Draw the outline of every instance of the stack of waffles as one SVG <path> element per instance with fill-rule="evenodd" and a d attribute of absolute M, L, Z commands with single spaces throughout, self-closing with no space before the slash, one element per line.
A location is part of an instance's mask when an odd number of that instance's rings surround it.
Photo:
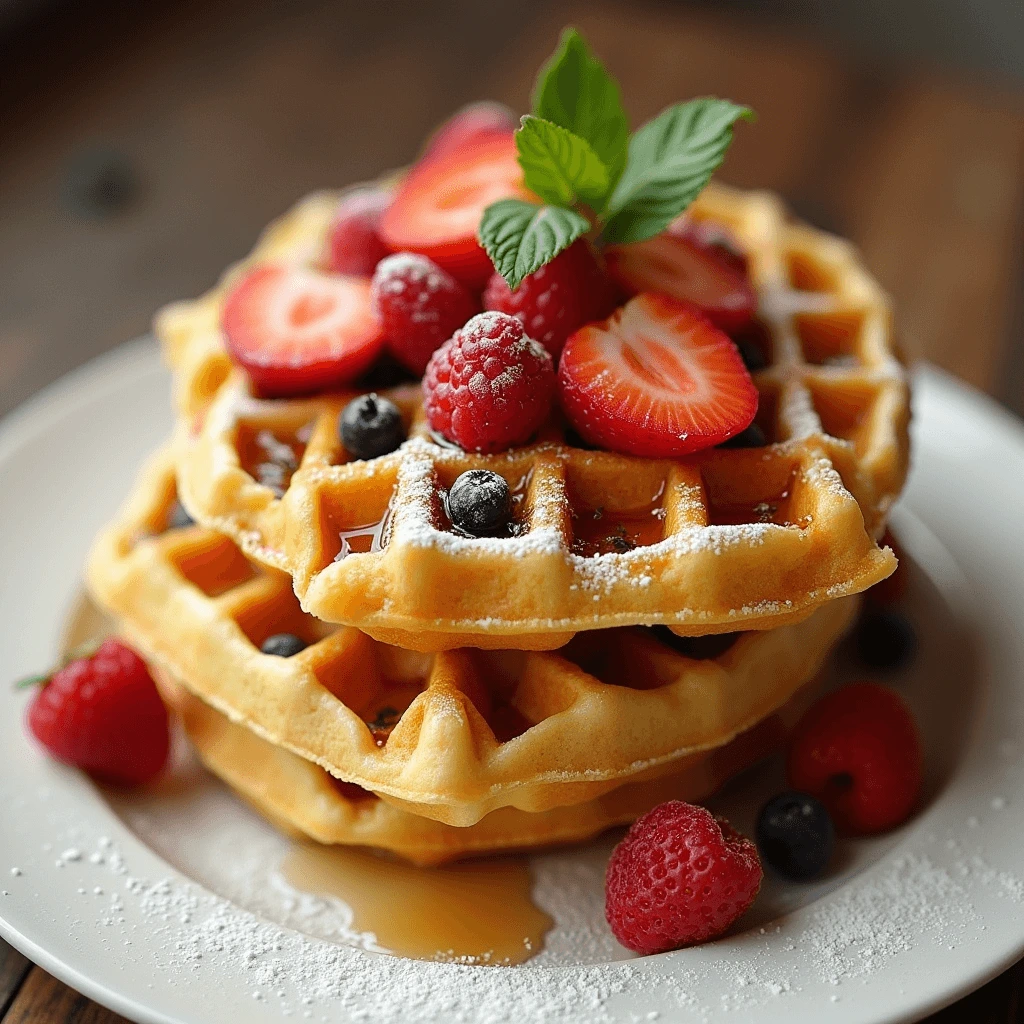
<path fill-rule="evenodd" d="M 225 351 L 219 315 L 227 287 L 255 263 L 320 266 L 338 195 L 314 194 L 268 230 L 253 253 L 205 297 L 163 310 L 156 326 L 174 373 L 178 430 L 149 463 L 117 521 L 97 539 L 88 568 L 90 592 L 144 657 L 207 766 L 280 827 L 322 842 L 368 845 L 421 863 L 585 839 L 673 797 L 699 801 L 778 745 L 811 696 L 822 665 L 856 613 L 859 594 L 894 571 L 894 554 L 877 543 L 908 468 L 908 388 L 894 349 L 890 303 L 847 243 L 790 220 L 775 197 L 710 185 L 687 215 L 723 226 L 744 250 L 758 301 L 757 319 L 739 343 L 753 349 L 764 448 L 713 448 L 676 462 L 585 449 L 556 413 L 529 444 L 494 456 L 463 452 L 428 431 L 418 383 L 375 388 L 401 409 L 408 440 L 378 459 L 354 460 L 339 440 L 339 412 L 366 388 L 308 398 L 260 398 Z M 459 474 L 477 467 L 504 476 L 515 498 L 516 531 L 506 538 L 462 536 L 446 518 L 445 492 Z M 289 658 L 261 653 L 268 636 L 293 633 L 307 646 Z"/>

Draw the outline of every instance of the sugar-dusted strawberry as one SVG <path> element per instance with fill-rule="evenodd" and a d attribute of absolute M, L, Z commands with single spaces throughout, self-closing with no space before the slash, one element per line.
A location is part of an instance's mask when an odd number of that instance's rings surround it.
<path fill-rule="evenodd" d="M 406 176 L 381 223 L 381 237 L 393 251 L 408 251 L 423 254 L 471 287 L 480 289 L 493 271 L 491 261 L 476 238 L 484 209 L 497 200 L 512 197 L 528 198 L 513 136 L 508 134 L 479 138 L 419 164 Z"/>
<path fill-rule="evenodd" d="M 582 325 L 608 316 L 615 303 L 615 290 L 586 240 L 580 239 L 532 274 L 526 276 L 514 293 L 499 273 L 492 274 L 484 291 L 483 302 L 486 309 L 498 310 L 516 316 L 524 325 L 527 334 L 546 347 L 556 362 L 567 337 Z"/>
<path fill-rule="evenodd" d="M 678 457 L 716 445 L 744 430 L 752 422 L 758 407 L 758 394 L 734 344 L 695 307 L 660 294 L 641 293 L 603 322 L 582 327 L 567 340 L 559 365 L 559 393 L 563 409 L 576 431 L 588 442 L 614 451 L 654 458 Z"/>
<path fill-rule="evenodd" d="M 164 768 L 169 752 L 169 728 L 167 712 L 144 662 L 127 646 L 114 639 L 105 641 L 92 655 L 73 660 L 45 680 L 27 709 L 27 725 L 35 737 L 56 759 L 82 769 L 98 781 L 119 785 L 137 785 L 151 780 Z"/>
<path fill-rule="evenodd" d="M 756 296 L 746 276 L 729 263 L 709 245 L 701 244 L 691 235 L 666 232 L 642 242 L 610 247 L 606 253 L 608 270 L 613 278 L 627 293 L 658 292 L 696 305 L 718 326 L 727 331 L 740 330 L 750 322 L 756 307 Z"/>
<path fill-rule="evenodd" d="M 704 808 L 675 800 L 659 805 L 636 821 L 612 853 L 606 873 L 606 918 L 618 941 L 640 954 L 652 954 L 707 941 L 723 933 L 750 907 L 760 888 L 763 874 L 755 844 Z"/>
<path fill-rule="evenodd" d="M 336 273 L 358 276 L 371 276 L 376 266 L 389 252 L 379 235 L 380 220 L 391 201 L 391 192 L 376 187 L 352 189 L 340 201 L 329 231 L 327 268 Z"/>
<path fill-rule="evenodd" d="M 444 155 L 482 138 L 491 138 L 495 136 L 510 136 L 518 126 L 519 122 L 513 111 L 503 104 L 493 101 L 477 101 L 463 107 L 438 127 L 428 140 L 420 160 L 425 161 Z"/>
<path fill-rule="evenodd" d="M 251 271 L 232 288 L 224 303 L 222 322 L 227 351 L 248 373 L 259 392 L 269 396 L 285 396 L 328 390 L 348 383 L 369 367 L 381 351 L 385 342 L 381 321 L 371 302 L 369 279 L 328 274 L 307 268 L 266 265 Z"/>
<path fill-rule="evenodd" d="M 830 812 L 838 830 L 845 835 L 873 834 L 894 828 L 908 818 L 919 798 L 922 781 L 922 750 L 917 728 L 909 708 L 896 693 L 871 682 L 853 683 L 822 698 L 806 712 L 794 731 L 787 759 L 787 780 L 792 787 L 817 797 Z"/>
<path fill-rule="evenodd" d="M 481 309 L 476 296 L 462 283 L 425 256 L 413 253 L 398 253 L 389 256 L 378 265 L 372 280 L 371 298 L 383 322 L 389 352 L 406 368 L 421 376 L 433 352 Z"/>
<path fill-rule="evenodd" d="M 726 225 L 710 220 L 696 220 L 685 214 L 669 225 L 666 231 L 670 234 L 688 238 L 700 247 L 707 250 L 745 277 L 748 270 L 748 259 L 735 236 Z"/>

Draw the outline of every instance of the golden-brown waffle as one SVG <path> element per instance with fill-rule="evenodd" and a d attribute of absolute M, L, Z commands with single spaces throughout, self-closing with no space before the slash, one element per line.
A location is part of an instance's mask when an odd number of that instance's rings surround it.
<path fill-rule="evenodd" d="M 536 813 L 501 807 L 467 828 L 453 826 L 400 809 L 351 784 L 341 783 L 312 762 L 271 743 L 223 715 L 166 676 L 160 680 L 162 694 L 178 714 L 200 758 L 209 769 L 282 830 L 328 844 L 359 845 L 390 851 L 420 865 L 436 864 L 463 857 L 584 841 L 615 825 L 626 824 L 666 799 L 681 799 L 696 802 L 707 798 L 729 779 L 778 748 L 812 694 L 802 691 L 781 709 L 721 748 L 690 758 L 681 768 L 650 782 L 626 783 L 593 800 Z"/>
<path fill-rule="evenodd" d="M 87 581 L 95 598 L 146 656 L 232 720 L 397 805 L 450 824 L 469 826 L 497 807 L 541 811 L 598 797 L 626 781 L 640 781 L 665 772 L 679 759 L 723 745 L 782 706 L 815 675 L 855 611 L 856 599 L 832 600 L 799 624 L 720 640 L 717 657 L 687 657 L 643 629 L 621 629 L 581 635 L 560 654 L 458 650 L 429 655 L 388 646 L 355 629 L 333 627 L 302 612 L 286 575 L 248 560 L 228 538 L 198 526 L 167 530 L 175 493 L 171 453 L 165 451 L 150 463 L 119 521 L 100 536 L 90 558 Z M 262 654 L 258 646 L 268 635 L 283 631 L 297 634 L 311 645 L 287 660 Z"/>
<path fill-rule="evenodd" d="M 372 461 L 350 461 L 338 437 L 338 412 L 354 393 L 297 400 L 257 401 L 223 350 L 218 320 L 223 286 L 197 301 L 169 307 L 156 320 L 176 375 L 185 438 L 178 472 L 183 500 L 197 520 L 232 537 L 250 556 L 290 573 L 304 609 L 326 621 L 355 625 L 383 641 L 427 651 L 466 646 L 553 650 L 577 631 L 662 622 L 681 635 L 770 628 L 795 621 L 831 599 L 862 591 L 893 571 L 895 558 L 874 544 L 906 474 L 908 401 L 906 377 L 894 355 L 890 303 L 846 242 L 786 219 L 782 205 L 771 195 L 708 186 L 690 215 L 724 223 L 746 249 L 759 298 L 759 344 L 770 365 L 753 375 L 762 398 L 757 420 L 772 443 L 762 449 L 715 449 L 676 463 L 583 450 L 556 414 L 532 444 L 501 455 L 476 456 L 434 443 L 425 423 L 416 385 L 384 392 L 401 407 L 411 439 L 396 452 Z M 501 540 L 458 537 L 444 515 L 443 492 L 461 471 L 481 466 L 503 474 L 518 497 L 518 536 Z M 337 196 L 319 195 L 308 198 L 270 229 L 247 262 L 317 263 Z"/>

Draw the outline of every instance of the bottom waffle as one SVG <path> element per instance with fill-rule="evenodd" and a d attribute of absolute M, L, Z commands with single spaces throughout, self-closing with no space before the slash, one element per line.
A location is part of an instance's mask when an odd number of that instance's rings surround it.
<path fill-rule="evenodd" d="M 650 781 L 626 783 L 596 799 L 536 813 L 501 807 L 468 827 L 452 826 L 403 810 L 352 784 L 342 783 L 310 761 L 274 745 L 213 709 L 158 669 L 157 676 L 163 696 L 178 715 L 203 764 L 265 817 L 288 834 L 311 838 L 321 843 L 363 846 L 391 852 L 419 865 L 434 865 L 459 858 L 584 841 L 613 826 L 629 823 L 656 805 L 671 798 L 699 802 L 717 791 L 724 783 L 777 749 L 817 691 L 812 683 L 773 714 L 719 749 L 690 757 L 661 777 Z"/>

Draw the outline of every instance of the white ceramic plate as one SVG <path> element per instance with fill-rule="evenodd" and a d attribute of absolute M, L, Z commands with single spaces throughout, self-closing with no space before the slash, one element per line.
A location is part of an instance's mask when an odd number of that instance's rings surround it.
<path fill-rule="evenodd" d="M 791 1024 L 795 1021 L 913 1021 L 978 986 L 1024 954 L 1024 799 L 1019 798 L 1024 744 L 1024 546 L 1020 542 L 1024 489 L 1024 434 L 1019 423 L 988 400 L 935 371 L 923 370 L 916 379 L 914 472 L 894 523 L 915 567 L 907 603 L 924 648 L 913 669 L 893 681 L 912 703 L 926 737 L 929 799 L 915 820 L 886 839 L 844 844 L 830 878 L 811 887 L 769 883 L 741 930 L 715 943 L 665 956 L 634 959 L 612 941 L 600 916 L 601 872 L 611 841 L 533 859 L 536 898 L 557 920 L 544 953 L 520 968 L 470 968 L 403 960 L 339 944 L 338 908 L 288 890 L 274 870 L 284 842 L 207 779 L 137 800 L 109 799 L 78 774 L 54 765 L 23 739 L 21 720 L 26 697 L 5 684 L 51 662 L 90 539 L 126 494 L 137 465 L 169 430 L 168 384 L 151 343 L 137 343 L 94 362 L 40 395 L 0 427 L 0 614 L 6 651 L 0 707 L 0 935 L 67 983 L 135 1021 L 182 1024 L 299 1019 L 326 1021 L 710 1021 L 744 1019 Z M 759 802 L 780 783 L 771 766 L 739 779 L 717 803 L 746 829 Z"/>

